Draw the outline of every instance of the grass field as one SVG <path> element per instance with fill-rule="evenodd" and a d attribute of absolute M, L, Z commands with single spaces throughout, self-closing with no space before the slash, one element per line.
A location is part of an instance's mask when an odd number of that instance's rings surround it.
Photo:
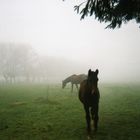
<path fill-rule="evenodd" d="M 77 92 L 75 89 L 74 93 L 70 93 L 70 87 L 66 87 L 66 89 L 61 89 L 61 85 L 14 85 L 8 86 L 0 86 L 0 140 L 87 140 L 86 131 L 86 126 L 84 109 L 77 96 Z M 140 140 L 140 86 L 136 85 L 131 86 L 125 85 L 115 85 L 103 84 L 99 86 L 101 95 L 99 117 L 100 117 L 99 124 L 99 129 L 97 134 L 93 138 L 93 140 Z"/>

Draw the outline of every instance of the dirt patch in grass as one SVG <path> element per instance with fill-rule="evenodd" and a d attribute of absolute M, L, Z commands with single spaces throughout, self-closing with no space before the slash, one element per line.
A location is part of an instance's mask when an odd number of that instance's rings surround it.
<path fill-rule="evenodd" d="M 28 103 L 25 102 L 17 101 L 9 105 L 13 106 L 17 106 L 26 105 Z"/>
<path fill-rule="evenodd" d="M 48 104 L 55 105 L 60 103 L 54 100 L 51 100 L 47 98 L 43 97 L 39 97 L 35 99 L 34 102 L 37 103 Z"/>

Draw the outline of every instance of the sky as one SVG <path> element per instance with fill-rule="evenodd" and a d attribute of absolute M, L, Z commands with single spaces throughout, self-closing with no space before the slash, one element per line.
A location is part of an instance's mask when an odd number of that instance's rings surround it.
<path fill-rule="evenodd" d="M 133 82 L 134 81 L 140 81 L 140 64 L 139 66 L 140 58 L 140 29 L 138 24 L 133 21 L 127 24 L 123 24 L 120 29 L 104 29 L 108 24 L 101 23 L 95 20 L 94 17 L 88 17 L 83 20 L 80 20 L 80 16 L 75 12 L 73 7 L 77 4 L 79 4 L 81 0 L 65 0 L 65 3 L 61 0 L 0 0 L 0 42 L 28 43 L 32 45 L 35 50 L 41 55 L 45 55 L 71 61 L 81 64 L 88 70 L 90 68 L 94 70 L 98 68 L 101 75 L 102 79 L 110 79 Z"/>

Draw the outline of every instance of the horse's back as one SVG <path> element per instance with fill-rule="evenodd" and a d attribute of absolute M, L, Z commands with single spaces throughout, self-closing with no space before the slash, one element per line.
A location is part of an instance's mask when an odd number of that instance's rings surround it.
<path fill-rule="evenodd" d="M 81 82 L 87 79 L 87 75 L 83 74 L 82 74 L 78 75 L 78 76 Z"/>
<path fill-rule="evenodd" d="M 81 75 L 72 75 L 70 79 L 73 84 L 80 84 L 83 80 L 87 79 L 87 76 L 83 74 L 79 74 Z"/>

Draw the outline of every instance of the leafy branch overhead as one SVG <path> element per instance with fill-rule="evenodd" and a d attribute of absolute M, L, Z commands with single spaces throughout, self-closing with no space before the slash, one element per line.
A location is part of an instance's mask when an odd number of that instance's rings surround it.
<path fill-rule="evenodd" d="M 105 28 L 113 28 L 113 29 L 117 27 L 121 28 L 122 23 L 126 23 L 129 21 L 134 19 L 137 23 L 140 23 L 140 0 L 87 0 L 82 2 L 78 5 L 74 6 L 74 10 L 78 12 L 77 13 L 81 14 L 81 19 L 83 19 L 87 16 L 92 16 L 94 15 L 96 20 L 97 19 L 100 22 L 107 22 L 110 24 Z"/>

